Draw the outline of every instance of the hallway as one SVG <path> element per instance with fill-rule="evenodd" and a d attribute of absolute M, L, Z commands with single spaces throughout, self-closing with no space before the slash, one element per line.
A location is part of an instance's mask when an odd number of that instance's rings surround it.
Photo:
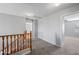
<path fill-rule="evenodd" d="M 30 51 L 32 51 L 31 55 L 76 55 L 74 54 L 78 55 L 79 53 L 78 49 L 79 51 L 78 45 L 79 47 L 79 42 L 78 38 L 72 37 L 65 37 L 65 41 L 63 42 L 64 39 L 63 38 L 65 34 L 70 34 L 74 36 L 76 34 L 79 38 L 79 32 L 78 34 L 79 30 L 79 3 L 75 4 L 77 3 L 66 3 L 68 4 L 63 3 L 57 4 L 59 3 L 45 3 L 47 4 L 41 3 L 23 3 L 21 4 L 17 3 L 11 4 L 7 3 L 9 4 L 3 3 L 5 4 L 0 4 L 0 33 L 1 39 L 0 37 L 1 41 L 0 39 L 1 55 L 7 54 L 6 55 L 14 53 L 20 51 L 20 53 L 16 53 L 16 55 L 26 54 L 27 51 L 23 49 L 30 48 Z M 64 46 L 60 48 L 61 47 L 56 47 L 59 46 L 64 43 Z M 63 26 L 65 25 L 64 23 L 64 19 L 67 26 Z M 76 22 L 72 22 L 72 19 L 76 20 L 74 21 Z M 24 50 L 22 54 L 21 51 L 21 50 Z M 52 44 L 55 44 L 56 42 L 56 46 Z M 44 39 L 45 41 L 41 40 L 42 39 Z M 33 43 L 32 40 L 32 38 L 33 39 Z M 38 40 L 34 40 L 36 39 L 38 39 Z M 37 38 L 42 38 L 40 39 Z M 44 42 L 46 41 L 47 41 L 48 42 Z M 33 49 L 32 47 L 33 45 Z M 71 22 L 68 22 L 69 21 Z M 31 43 L 32 42 L 32 45 Z"/>

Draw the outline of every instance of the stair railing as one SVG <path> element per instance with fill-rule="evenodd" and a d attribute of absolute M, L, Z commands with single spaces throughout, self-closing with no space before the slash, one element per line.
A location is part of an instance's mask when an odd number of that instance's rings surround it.
<path fill-rule="evenodd" d="M 13 53 L 15 53 L 24 49 L 30 48 L 30 51 L 32 51 L 32 33 L 30 31 L 29 33 L 25 32 L 22 34 L 18 34 L 8 35 L 4 35 L 0 36 L 0 37 L 2 41 L 2 55 L 9 55 Z"/>

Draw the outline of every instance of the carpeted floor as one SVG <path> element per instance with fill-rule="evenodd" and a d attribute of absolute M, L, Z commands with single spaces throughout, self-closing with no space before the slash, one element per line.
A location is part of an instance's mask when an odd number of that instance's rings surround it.
<path fill-rule="evenodd" d="M 32 53 L 29 54 L 32 55 L 79 55 L 79 38 L 71 37 L 65 37 L 64 46 L 60 48 L 51 44 L 39 39 L 40 40 L 33 40 L 33 48 Z"/>

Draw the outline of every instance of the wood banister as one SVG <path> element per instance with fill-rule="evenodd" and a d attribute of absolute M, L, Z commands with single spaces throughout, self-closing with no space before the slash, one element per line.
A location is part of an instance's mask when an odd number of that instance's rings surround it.
<path fill-rule="evenodd" d="M 24 34 L 18 34 L 8 35 L 4 35 L 0 36 L 1 39 L 2 37 L 2 55 L 7 54 L 8 55 L 21 50 L 28 48 L 30 48 L 31 52 L 32 50 L 32 33 L 31 32 L 29 33 L 25 32 Z M 6 46 L 5 44 L 6 42 Z M 10 39 L 10 40 L 9 41 L 9 39 Z"/>

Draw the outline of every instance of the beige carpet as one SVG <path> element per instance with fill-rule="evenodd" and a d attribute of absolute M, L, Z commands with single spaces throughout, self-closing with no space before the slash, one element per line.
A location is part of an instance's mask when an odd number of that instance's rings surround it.
<path fill-rule="evenodd" d="M 40 40 L 33 40 L 33 49 L 31 54 L 29 55 L 79 55 L 79 38 L 71 37 L 65 37 L 64 44 L 64 46 L 60 48 L 51 44 L 39 39 Z"/>

